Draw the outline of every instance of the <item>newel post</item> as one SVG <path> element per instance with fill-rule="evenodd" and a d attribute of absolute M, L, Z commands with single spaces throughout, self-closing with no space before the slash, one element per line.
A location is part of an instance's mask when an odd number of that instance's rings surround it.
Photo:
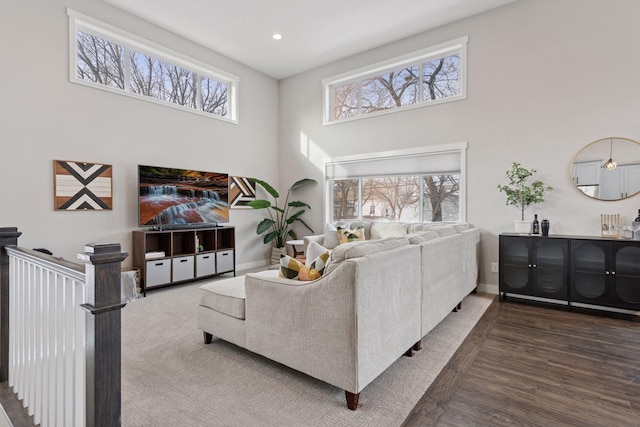
<path fill-rule="evenodd" d="M 86 426 L 121 426 L 121 310 L 124 305 L 121 298 L 121 262 L 128 256 L 128 252 L 121 252 L 120 244 L 108 243 L 106 244 L 89 244 L 85 246 L 85 253 L 78 254 L 78 258 L 86 263 L 86 279 L 87 303 L 81 306 L 88 311 L 86 327 Z"/>
<path fill-rule="evenodd" d="M 8 381 L 9 363 L 9 257 L 5 249 L 6 246 L 13 245 L 17 245 L 18 238 L 22 233 L 17 231 L 17 227 L 5 227 L 0 229 L 0 382 Z"/>

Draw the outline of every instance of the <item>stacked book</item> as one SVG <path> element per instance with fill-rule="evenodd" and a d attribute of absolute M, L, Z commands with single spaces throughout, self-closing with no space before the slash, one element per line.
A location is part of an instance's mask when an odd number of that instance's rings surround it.
<path fill-rule="evenodd" d="M 145 259 L 150 259 L 161 258 L 165 257 L 165 252 L 163 251 L 150 251 L 145 253 Z"/>

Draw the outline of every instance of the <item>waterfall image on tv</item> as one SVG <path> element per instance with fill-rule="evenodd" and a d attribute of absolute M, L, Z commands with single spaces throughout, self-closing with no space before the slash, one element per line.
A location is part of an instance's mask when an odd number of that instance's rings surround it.
<path fill-rule="evenodd" d="M 228 198 L 228 174 L 220 173 L 139 165 L 139 225 L 178 225 L 201 224 L 215 224 L 228 222 L 229 217 Z"/>

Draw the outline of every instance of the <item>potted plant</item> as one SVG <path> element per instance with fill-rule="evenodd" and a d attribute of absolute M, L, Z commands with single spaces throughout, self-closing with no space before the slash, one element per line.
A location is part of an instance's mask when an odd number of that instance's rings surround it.
<path fill-rule="evenodd" d="M 532 224 L 528 221 L 524 221 L 524 211 L 529 205 L 544 202 L 544 191 L 550 191 L 554 189 L 539 180 L 533 180 L 533 176 L 537 171 L 533 169 L 529 170 L 525 168 L 518 162 L 513 162 L 511 169 L 506 172 L 506 176 L 509 182 L 508 185 L 498 185 L 499 191 L 505 192 L 507 197 L 506 204 L 515 206 L 519 208 L 521 212 L 521 221 L 515 221 L 516 232 L 521 233 L 530 233 Z"/>
<path fill-rule="evenodd" d="M 288 201 L 292 191 L 303 186 L 316 182 L 315 180 L 305 178 L 294 183 L 287 191 L 284 202 L 281 206 L 278 204 L 279 192 L 266 182 L 255 178 L 256 184 L 260 185 L 267 193 L 273 197 L 273 204 L 269 200 L 261 199 L 256 199 L 247 204 L 254 209 L 266 209 L 269 216 L 261 221 L 257 226 L 256 231 L 258 235 L 265 233 L 263 241 L 266 244 L 273 241 L 273 247 L 271 259 L 273 263 L 279 262 L 280 255 L 286 253 L 285 243 L 289 239 L 297 240 L 296 232 L 291 228 L 295 222 L 299 222 L 312 232 L 314 231 L 299 217 L 305 212 L 305 208 L 311 209 L 309 205 L 300 201 Z M 290 208 L 302 208 L 292 213 L 290 215 Z"/>

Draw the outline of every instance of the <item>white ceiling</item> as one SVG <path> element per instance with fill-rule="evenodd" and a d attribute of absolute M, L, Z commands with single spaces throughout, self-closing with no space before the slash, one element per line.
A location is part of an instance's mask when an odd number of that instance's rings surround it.
<path fill-rule="evenodd" d="M 109 3 L 277 79 L 281 79 L 351 55 L 497 7 L 517 0 L 271 0 L 102 0 Z M 284 36 L 280 41 L 272 40 L 271 35 L 277 32 Z"/>

